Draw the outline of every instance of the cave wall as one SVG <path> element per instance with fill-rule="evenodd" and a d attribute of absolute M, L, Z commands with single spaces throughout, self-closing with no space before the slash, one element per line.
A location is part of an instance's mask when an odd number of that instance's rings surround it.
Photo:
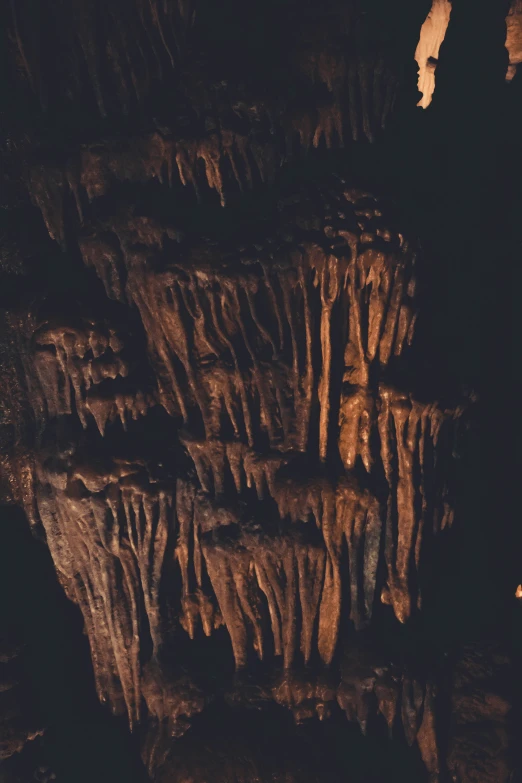
<path fill-rule="evenodd" d="M 22 507 L 35 535 L 45 539 L 61 588 L 82 614 L 99 701 L 143 739 L 143 759 L 153 778 L 170 752 L 171 737 L 189 734 L 214 701 L 190 659 L 195 648 L 221 650 L 227 674 L 283 667 L 289 680 L 263 687 L 256 700 L 288 708 L 296 722 L 341 712 L 365 729 L 368 716 L 379 715 L 419 753 L 426 772 L 436 777 L 448 767 L 473 780 L 465 738 L 447 741 L 439 671 L 418 678 L 406 667 L 379 669 L 367 652 L 325 693 L 306 672 L 339 671 L 362 634 L 383 653 L 400 638 L 415 648 L 415 633 L 448 649 L 486 634 L 504 640 L 517 582 L 516 538 L 509 509 L 509 410 L 498 390 L 509 390 L 509 314 L 505 302 L 505 275 L 516 247 L 512 237 L 518 195 L 513 171 L 520 78 L 508 66 L 516 64 L 516 8 L 453 2 L 446 35 L 434 17 L 441 4 L 376 3 L 226 6 L 218 13 L 209 3 L 102 3 L 24 3 L 6 8 L 4 67 L 12 88 L 2 96 L 4 177 L 0 484 L 4 502 Z M 483 765 L 491 779 L 507 779 L 513 765 L 508 754 Z M 421 63 L 437 58 L 435 93 L 431 82 Z M 501 747 L 510 743 L 500 707 Z"/>

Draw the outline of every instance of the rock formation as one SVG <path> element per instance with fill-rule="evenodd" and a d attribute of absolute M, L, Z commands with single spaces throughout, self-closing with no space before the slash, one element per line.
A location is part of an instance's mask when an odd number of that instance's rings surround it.
<path fill-rule="evenodd" d="M 435 87 L 435 73 L 440 47 L 444 39 L 451 15 L 451 3 L 447 0 L 434 0 L 432 7 L 421 29 L 419 41 L 415 55 L 419 68 L 418 88 L 423 95 L 418 105 L 427 108 L 431 101 Z"/>
<path fill-rule="evenodd" d="M 419 67 L 418 88 L 423 96 L 417 105 L 427 108 L 431 102 L 435 88 L 435 73 L 441 45 L 444 39 L 450 18 L 452 6 L 450 0 L 433 0 L 432 7 L 421 29 L 419 41 L 415 54 L 415 58 Z M 511 81 L 516 73 L 518 64 L 522 61 L 522 6 L 519 0 L 513 0 L 506 19 L 506 25 L 507 29 L 505 46 L 509 55 L 509 63 L 506 75 L 506 80 Z"/>
<path fill-rule="evenodd" d="M 1 241 L 0 386 L 0 489 L 2 503 L 21 506 L 35 535 L 44 540 L 62 589 L 79 610 L 88 641 L 97 697 L 108 711 L 125 719 L 151 780 L 341 780 L 341 766 L 325 774 L 323 745 L 309 752 L 294 729 L 315 720 L 358 725 L 363 733 L 405 751 L 405 773 L 442 781 L 449 771 L 463 781 L 509 780 L 509 699 L 493 696 L 483 711 L 467 708 L 468 689 L 490 690 L 470 656 L 434 665 L 425 649 L 412 656 L 391 655 L 388 642 L 422 623 L 459 527 L 459 460 L 468 429 L 473 426 L 477 395 L 447 375 L 423 316 L 434 297 L 422 229 L 393 199 L 393 178 L 372 162 L 432 98 L 435 63 L 451 17 L 448 2 L 410 4 L 402 0 L 387 10 L 371 3 L 256 3 L 248 11 L 232 0 L 219 12 L 208 2 L 43 2 L 35 9 L 26 1 L 5 7 L 6 71 L 15 89 L 2 97 L 6 228 Z M 209 729 L 221 709 L 233 722 L 253 709 L 281 716 L 293 755 L 261 753 L 249 735 Z M 514 5 L 506 23 L 511 69 L 518 62 Z M 473 735 L 483 718 L 484 748 L 478 777 Z M 456 720 L 449 740 L 443 724 L 452 709 Z M 8 754 L 24 744 L 17 734 Z M 421 99 L 415 96 L 416 60 Z M 311 755 L 305 771 L 300 754 Z"/>
<path fill-rule="evenodd" d="M 129 216 L 111 237 L 106 226 L 81 243 L 85 263 L 94 263 L 109 295 L 136 309 L 146 336 L 146 356 L 131 355 L 125 345 L 133 338 L 111 323 L 75 312 L 48 318 L 46 302 L 35 308 L 26 322 L 24 383 L 38 430 L 28 510 L 40 520 L 59 576 L 69 596 L 81 606 L 89 636 L 99 695 L 119 712 L 125 703 L 131 725 L 140 718 L 140 656 L 145 632 L 155 660 L 164 647 L 161 589 L 172 595 L 172 612 L 192 638 L 199 621 L 206 635 L 224 623 L 230 635 L 237 667 L 246 666 L 250 644 L 263 659 L 268 629 L 272 651 L 290 668 L 299 649 L 307 664 L 315 650 L 327 666 L 334 658 L 342 612 L 341 597 L 348 586 L 349 604 L 344 610 L 358 629 L 370 622 L 375 600 L 390 603 L 401 623 L 421 604 L 423 552 L 452 521 L 451 464 L 456 428 L 462 408 L 418 399 L 392 382 L 392 366 L 400 383 L 400 361 L 414 338 L 416 306 L 415 248 L 402 235 L 387 228 L 378 201 L 339 182 L 309 195 L 310 203 L 281 204 L 274 234 L 261 245 L 235 249 L 185 241 L 170 228 Z M 172 434 L 179 439 L 167 465 L 154 454 L 130 454 L 134 426 L 145 427 L 153 407 L 172 419 Z M 140 388 L 147 359 L 157 379 L 149 388 Z M 114 256 L 102 255 L 108 242 Z"/>
<path fill-rule="evenodd" d="M 509 64 L 506 79 L 511 81 L 516 73 L 518 65 L 522 62 L 522 5 L 518 0 L 514 0 L 512 4 L 508 15 L 506 19 L 507 29 L 506 45 L 509 55 Z"/>

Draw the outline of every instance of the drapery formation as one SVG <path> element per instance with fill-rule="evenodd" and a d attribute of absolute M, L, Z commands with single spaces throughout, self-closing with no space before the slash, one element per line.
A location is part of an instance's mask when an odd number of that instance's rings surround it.
<path fill-rule="evenodd" d="M 251 245 L 194 241 L 156 220 L 130 215 L 79 230 L 79 246 L 84 263 L 96 271 L 110 299 L 105 314 L 93 316 L 66 306 L 50 318 L 45 302 L 36 302 L 24 327 L 12 325 L 29 357 L 23 364 L 28 399 L 39 429 L 29 505 L 43 526 L 55 565 L 68 595 L 81 606 L 90 642 L 99 696 L 117 712 L 126 710 L 132 726 L 140 719 L 147 690 L 142 676 L 148 660 L 155 668 L 171 645 L 172 623 L 193 638 L 226 626 L 237 668 L 247 667 L 251 656 L 281 658 L 285 669 L 314 662 L 332 664 L 343 625 L 349 620 L 359 629 L 370 623 L 376 601 L 389 604 L 402 623 L 421 606 L 423 573 L 437 535 L 452 524 L 452 464 L 456 430 L 463 408 L 421 399 L 397 386 L 414 340 L 418 301 L 417 246 L 386 222 L 386 209 L 374 197 L 334 180 L 309 190 L 307 199 L 281 201 L 272 234 Z M 168 427 L 172 441 L 166 461 L 154 451 L 128 456 L 148 427 Z"/>
<path fill-rule="evenodd" d="M 449 250 L 448 215 L 438 203 L 449 175 L 435 164 L 451 148 L 450 168 L 460 169 L 443 100 L 478 126 L 464 72 L 452 69 L 451 58 L 463 42 L 467 8 L 455 2 L 387 2 L 251 3 L 251 18 L 236 0 L 220 8 L 205 0 L 72 1 L 43 0 L 37 13 L 23 0 L 1 9 L 12 95 L 0 91 L 6 210 L 0 233 L 0 497 L 23 507 L 35 533 L 45 540 L 62 588 L 83 614 L 99 699 L 118 715 L 126 715 L 153 776 L 178 740 L 218 702 L 286 707 L 298 722 L 344 715 L 364 732 L 383 721 L 418 751 L 433 781 L 443 771 L 438 720 L 450 703 L 447 691 L 439 699 L 440 676 L 355 655 L 358 640 L 377 637 L 388 622 L 398 638 L 411 632 L 434 587 L 432 568 L 444 559 L 454 520 L 459 477 L 457 439 L 466 423 L 469 395 L 438 373 L 438 327 L 420 323 L 434 292 L 424 290 L 426 262 Z M 465 778 L 477 723 L 458 684 L 448 765 Z M 485 742 L 484 775 L 507 777 L 507 700 L 492 710 L 501 753 Z M 506 90 L 517 88 L 519 2 L 512 2 L 495 68 L 509 59 Z M 403 193 L 415 179 L 397 151 L 417 138 L 415 161 L 429 172 L 419 190 L 428 205 L 416 211 Z M 496 15 L 477 11 L 483 38 L 500 43 L 509 3 L 503 0 Z M 225 660 L 222 683 L 206 683 L 191 655 Z M 470 201 L 450 214 L 455 226 L 477 251 Z M 469 37 L 466 49 L 479 85 L 490 65 L 479 59 L 481 35 Z M 422 107 L 430 101 L 436 79 L 442 102 L 415 116 L 417 64 Z M 224 765 L 224 776 L 248 780 L 246 755 L 236 769 Z M 404 211 L 380 196 L 397 193 Z M 262 778 L 263 764 L 256 756 L 253 772 Z M 425 233 L 427 253 L 414 233 Z"/>

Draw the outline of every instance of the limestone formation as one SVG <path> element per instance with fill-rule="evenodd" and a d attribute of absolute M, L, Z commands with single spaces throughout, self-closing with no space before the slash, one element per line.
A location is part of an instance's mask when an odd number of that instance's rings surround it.
<path fill-rule="evenodd" d="M 415 55 L 419 68 L 418 88 L 423 95 L 418 105 L 427 108 L 431 102 L 435 86 L 435 73 L 440 47 L 444 39 L 451 15 L 451 2 L 447 0 L 433 0 L 433 5 L 421 29 L 419 41 Z"/>
<path fill-rule="evenodd" d="M 499 696 L 484 673 L 495 652 L 468 652 L 436 662 L 424 646 L 411 655 L 436 590 L 452 584 L 444 569 L 460 535 L 462 444 L 474 423 L 477 395 L 448 372 L 443 354 L 449 350 L 429 321 L 437 294 L 438 218 L 414 209 L 402 191 L 410 176 L 403 146 L 424 129 L 435 84 L 435 69 L 453 12 L 450 2 L 341 2 L 225 3 L 222 9 L 204 0 L 21 1 L 3 9 L 6 74 L 14 88 L 2 98 L 3 211 L 0 243 L 0 464 L 0 503 L 21 506 L 35 535 L 44 542 L 61 588 L 78 610 L 88 643 L 97 699 L 127 727 L 151 780 L 323 781 L 351 779 L 349 767 L 327 767 L 327 739 L 302 742 L 310 721 L 330 721 L 348 735 L 359 726 L 361 747 L 398 748 L 406 760 L 397 773 L 440 782 L 450 773 L 477 783 L 510 779 L 508 696 Z M 272 719 L 288 742 L 288 754 L 248 735 L 253 711 L 259 736 Z M 511 79 L 519 61 L 516 2 L 506 19 Z M 5 755 L 19 751 L 35 731 L 8 732 Z M 390 651 L 406 639 L 409 653 Z M 461 220 L 473 243 L 478 232 Z"/>
<path fill-rule="evenodd" d="M 125 344 L 132 339 L 113 324 L 80 315 L 49 319 L 44 304 L 29 318 L 34 332 L 24 335 L 32 358 L 25 366 L 25 382 L 34 416 L 42 418 L 33 478 L 36 506 L 58 574 L 69 596 L 81 606 L 90 642 L 99 696 L 118 712 L 125 706 L 132 726 L 141 717 L 140 649 L 143 633 L 150 637 L 154 660 L 164 648 L 162 589 L 170 596 L 171 610 L 192 638 L 199 623 L 207 636 L 223 623 L 229 632 L 237 667 L 246 667 L 251 646 L 262 659 L 270 632 L 272 652 L 290 669 L 299 650 L 306 664 L 314 651 L 327 666 L 334 658 L 343 613 L 359 628 L 370 622 L 376 599 L 390 604 L 402 623 L 421 605 L 423 553 L 439 533 L 452 524 L 451 463 L 457 424 L 463 408 L 423 401 L 389 383 L 389 368 L 400 363 L 414 339 L 417 294 L 415 246 L 387 227 L 378 201 L 339 182 L 310 195 L 322 209 L 312 214 L 281 204 L 278 231 L 262 245 L 232 250 L 184 240 L 156 222 L 126 219 L 109 240 L 115 254 L 99 272 L 103 282 L 119 280 L 106 291 L 135 309 L 140 317 L 157 386 L 141 389 L 147 356 L 132 356 Z M 156 455 L 129 455 L 133 426 L 156 405 L 180 428 L 177 462 L 159 465 Z M 85 263 L 97 263 L 109 235 L 107 226 L 83 243 Z M 285 233 L 291 224 L 299 226 L 299 239 Z M 81 425 L 71 440 L 71 424 Z M 348 586 L 349 605 L 341 603 Z"/>
<path fill-rule="evenodd" d="M 522 5 L 519 0 L 513 0 L 509 13 L 506 19 L 507 29 L 506 45 L 509 55 L 509 64 L 506 79 L 510 82 L 516 74 L 518 65 L 522 62 Z"/>

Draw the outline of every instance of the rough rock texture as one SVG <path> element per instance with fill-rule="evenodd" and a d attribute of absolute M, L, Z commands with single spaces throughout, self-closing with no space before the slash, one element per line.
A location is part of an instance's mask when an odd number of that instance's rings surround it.
<path fill-rule="evenodd" d="M 20 347 L 21 362 L 10 367 L 21 383 L 5 382 L 7 396 L 25 388 L 27 413 L 36 423 L 23 503 L 37 528 L 41 523 L 62 586 L 81 609 L 89 639 L 98 695 L 117 714 L 126 712 L 132 728 L 148 715 L 146 762 L 151 770 L 169 753 L 169 736 L 183 734 L 207 702 L 202 691 L 160 662 L 177 653 L 172 631 L 178 628 L 194 639 L 226 626 L 237 669 L 247 668 L 253 653 L 260 659 L 278 657 L 289 673 L 297 663 L 331 665 L 346 619 L 359 629 L 370 623 L 376 601 L 389 604 L 402 623 L 421 606 L 423 572 L 436 536 L 452 525 L 451 464 L 461 407 L 420 400 L 397 386 L 411 350 L 417 313 L 416 246 L 387 226 L 380 202 L 339 180 L 279 204 L 277 220 L 263 243 L 243 246 L 189 239 L 157 221 L 130 216 L 79 230 L 79 247 L 84 264 L 94 267 L 109 298 L 119 302 L 119 323 L 108 301 L 104 316 L 84 315 L 81 306 L 36 299 L 25 317 L 8 315 L 8 327 Z M 370 701 L 391 726 L 399 709 L 410 745 L 416 737 L 427 771 L 438 775 L 440 764 L 432 710 L 433 686 L 419 686 L 420 712 L 410 719 L 407 704 L 416 687 L 386 670 L 383 675 L 350 675 L 335 697 L 340 708 L 364 727 Z M 157 430 L 167 424 L 174 442 L 162 447 L 163 457 L 143 439 L 143 426 Z M 147 340 L 134 338 L 125 309 L 132 308 Z M 292 700 L 282 682 L 273 692 L 280 705 Z M 305 715 L 309 708 L 298 695 L 294 714 Z"/>
<path fill-rule="evenodd" d="M 416 748 L 429 780 L 449 779 L 465 783 L 509 780 L 514 766 L 508 752 L 511 736 L 510 713 L 512 706 L 509 684 L 513 675 L 507 655 L 498 644 L 483 642 L 470 645 L 460 652 L 454 664 L 445 663 L 422 671 L 390 660 L 370 648 L 361 647 L 355 642 L 343 656 L 339 676 L 324 675 L 315 676 L 308 672 L 281 672 L 266 678 L 239 677 L 225 696 L 225 703 L 219 707 L 225 722 L 228 714 L 237 716 L 243 725 L 247 725 L 251 715 L 275 704 L 291 712 L 298 728 L 295 737 L 306 736 L 304 728 L 319 727 L 318 721 L 340 726 L 340 736 L 346 744 L 351 742 L 349 724 L 358 726 L 361 744 L 382 735 L 382 729 L 405 744 Z M 255 747 L 240 744 L 240 731 L 237 726 L 228 736 L 228 741 L 240 745 L 235 749 L 227 747 L 220 738 L 221 753 L 205 740 L 205 754 L 195 756 L 196 743 L 190 752 L 191 735 L 160 758 L 148 758 L 150 771 L 160 780 L 206 780 L 210 763 L 218 775 L 223 774 L 242 780 L 255 780 L 265 765 L 272 763 L 270 750 L 258 756 Z M 339 775 L 322 759 L 317 770 L 317 762 L 305 748 L 301 748 L 302 759 L 307 758 L 308 773 L 315 779 L 328 779 L 328 774 Z M 292 749 L 292 730 L 288 726 L 282 730 L 287 734 L 285 747 Z M 290 753 L 287 761 L 292 765 L 297 762 Z M 380 744 L 380 753 L 386 753 L 386 744 Z M 270 774 L 282 774 L 280 766 Z M 444 757 L 444 748 L 448 748 L 448 757 Z"/>
<path fill-rule="evenodd" d="M 226 3 L 221 9 L 204 0 L 98 1 L 25 0 L 2 7 L 2 65 L 13 88 L 0 94 L 3 195 L 0 246 L 0 501 L 22 507 L 35 535 L 45 540 L 60 585 L 82 615 L 99 701 L 129 726 L 150 776 L 158 780 L 350 780 L 351 771 L 325 767 L 325 737 L 310 749 L 299 732 L 319 717 L 351 737 L 358 724 L 369 748 L 397 747 L 407 761 L 396 773 L 443 781 L 448 771 L 464 781 L 508 780 L 512 765 L 509 754 L 508 701 L 496 696 L 487 671 L 495 654 L 472 651 L 457 662 L 451 690 L 452 663 L 433 667 L 419 645 L 418 659 L 385 654 L 386 642 L 408 639 L 411 647 L 437 589 L 452 591 L 448 552 L 470 532 L 459 527 L 459 449 L 477 398 L 447 370 L 448 340 L 441 342 L 428 317 L 443 286 L 437 279 L 437 253 L 450 253 L 437 239 L 439 215 L 466 234 L 475 253 L 482 233 L 459 206 L 447 217 L 430 161 L 435 196 L 421 188 L 426 204 L 420 221 L 404 194 L 411 176 L 403 159 L 393 160 L 398 137 L 413 138 L 435 107 L 424 113 L 433 93 L 435 66 L 446 30 L 463 23 L 465 4 L 352 2 Z M 260 710 L 258 733 L 274 718 L 296 742 L 287 756 L 226 725 L 253 707 Z M 517 64 L 517 4 L 506 24 L 511 70 Z M 11 753 L 30 735 L 17 729 L 8 740 Z M 473 300 L 478 273 L 473 269 L 465 297 Z M 360 641 L 380 639 L 381 651 L 368 651 Z M 445 158 L 433 131 L 433 158 Z M 403 209 L 389 202 L 399 193 Z"/>
<path fill-rule="evenodd" d="M 121 460 L 98 469 L 73 463 L 69 470 L 70 479 L 60 471 L 60 464 L 43 472 L 37 496 L 37 504 L 59 577 L 70 597 L 81 604 L 89 637 L 99 697 L 119 712 L 121 702 L 126 705 L 131 725 L 139 716 L 141 695 L 139 654 L 141 634 L 147 634 L 152 643 L 153 654 L 157 654 L 162 643 L 159 597 L 160 583 L 171 518 L 172 497 L 167 486 L 156 480 L 138 463 Z M 61 455 L 50 459 L 59 463 Z"/>
<path fill-rule="evenodd" d="M 228 704 L 237 707 L 259 708 L 260 704 L 271 701 L 291 711 L 297 726 L 314 720 L 326 721 L 342 712 L 347 720 L 358 724 L 363 735 L 372 734 L 385 725 L 390 737 L 403 734 L 408 746 L 416 744 L 427 772 L 434 777 L 442 771 L 440 718 L 438 674 L 416 675 L 406 666 L 393 663 L 372 651 L 359 647 L 356 641 L 350 651 L 345 651 L 340 668 L 340 679 L 324 673 L 317 677 L 305 671 L 295 672 L 286 671 L 272 678 L 269 682 L 255 685 L 249 682 L 240 682 L 226 697 Z"/>
<path fill-rule="evenodd" d="M 452 524 L 451 463 L 460 408 L 421 400 L 392 384 L 414 335 L 417 290 L 414 245 L 387 227 L 378 201 L 339 182 L 324 190 L 312 190 L 308 202 L 280 204 L 277 232 L 261 244 L 235 249 L 188 241 L 153 221 L 129 217 L 109 235 L 107 226 L 80 240 L 84 261 L 95 265 L 109 296 L 135 307 L 147 338 L 147 353 L 157 384 L 141 390 L 147 357 L 125 348 L 131 338 L 108 319 L 86 318 L 76 307 L 63 317 L 48 317 L 49 303 L 33 308 L 18 338 L 25 342 L 24 383 L 39 431 L 32 480 L 35 491 L 26 508 L 42 522 L 58 575 L 69 596 L 81 606 L 90 641 L 99 697 L 119 713 L 125 707 L 132 726 L 140 718 L 142 655 L 158 659 L 164 645 L 164 619 L 174 614 L 192 638 L 199 620 L 206 635 L 224 623 L 230 635 L 237 667 L 246 667 L 250 646 L 263 658 L 268 632 L 272 651 L 290 668 L 299 649 L 306 663 L 314 651 L 327 666 L 333 660 L 343 613 L 359 628 L 370 622 L 375 600 L 390 604 L 401 623 L 421 604 L 423 560 L 433 538 Z M 165 465 L 156 454 L 130 454 L 137 442 L 131 428 L 159 404 L 179 437 L 178 456 Z M 113 256 L 101 255 L 108 242 Z"/>
<path fill-rule="evenodd" d="M 496 643 L 470 645 L 465 649 L 455 668 L 452 697 L 453 722 L 448 759 L 448 766 L 455 780 L 482 783 L 512 781 L 513 761 L 513 749 L 511 745 L 513 680 L 509 657 Z"/>

